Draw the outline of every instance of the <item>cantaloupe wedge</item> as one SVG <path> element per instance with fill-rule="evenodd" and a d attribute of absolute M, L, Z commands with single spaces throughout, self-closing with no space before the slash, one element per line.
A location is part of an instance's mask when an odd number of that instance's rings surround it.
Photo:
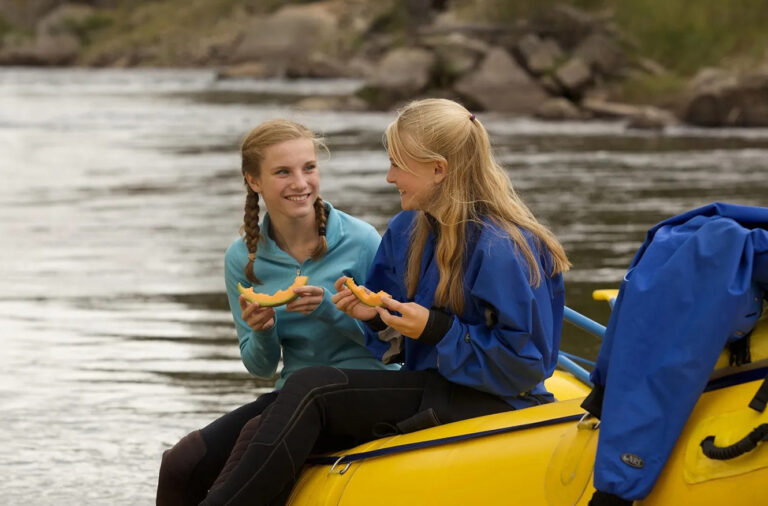
<path fill-rule="evenodd" d="M 374 293 L 369 290 L 365 287 L 361 285 L 359 286 L 354 282 L 353 278 L 347 277 L 344 283 L 360 301 L 369 306 L 374 307 L 383 305 L 382 296 L 392 297 L 387 292 L 381 291 Z"/>
<path fill-rule="evenodd" d="M 292 291 L 298 287 L 307 285 L 308 277 L 298 275 L 294 280 L 292 285 L 285 289 L 276 291 L 273 295 L 254 292 L 253 287 L 247 288 L 238 283 L 238 291 L 250 302 L 258 303 L 262 307 L 274 307 L 286 304 L 296 299 L 299 295 Z"/>

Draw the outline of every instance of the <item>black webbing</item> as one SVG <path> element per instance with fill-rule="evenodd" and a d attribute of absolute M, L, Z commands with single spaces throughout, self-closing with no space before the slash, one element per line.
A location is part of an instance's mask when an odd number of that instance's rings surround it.
<path fill-rule="evenodd" d="M 321 464 L 325 465 L 338 464 L 344 464 L 369 458 L 426 448 L 493 435 L 512 432 L 579 420 L 583 417 L 585 413 L 580 413 L 541 421 L 489 430 L 411 443 L 341 456 L 313 456 L 306 459 L 306 464 Z"/>
<path fill-rule="evenodd" d="M 755 395 L 749 403 L 749 407 L 759 412 L 763 412 L 766 407 L 766 403 L 768 403 L 768 374 L 766 376 L 758 390 Z"/>

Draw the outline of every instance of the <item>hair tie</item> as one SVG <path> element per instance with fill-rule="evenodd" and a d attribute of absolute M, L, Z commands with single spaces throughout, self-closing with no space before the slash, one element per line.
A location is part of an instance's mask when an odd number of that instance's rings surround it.
<path fill-rule="evenodd" d="M 325 226 L 321 226 L 318 231 L 320 236 L 325 236 L 326 234 L 326 230 Z"/>
<path fill-rule="evenodd" d="M 248 255 L 248 259 L 251 261 L 255 261 L 255 253 L 249 253 Z"/>
<path fill-rule="evenodd" d="M 469 120 L 473 122 L 475 121 L 476 117 L 477 116 L 473 113 L 469 116 Z"/>

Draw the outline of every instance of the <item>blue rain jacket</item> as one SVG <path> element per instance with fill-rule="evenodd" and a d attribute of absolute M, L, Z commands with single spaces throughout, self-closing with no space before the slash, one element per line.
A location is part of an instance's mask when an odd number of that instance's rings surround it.
<path fill-rule="evenodd" d="M 548 252 L 538 251 L 541 282 L 537 288 L 530 287 L 527 265 L 507 233 L 493 223 L 467 223 L 464 285 L 465 293 L 465 308 L 461 315 L 451 314 L 452 323 L 447 333 L 435 346 L 400 336 L 398 340 L 404 351 L 404 370 L 436 369 L 450 381 L 497 395 L 516 408 L 528 407 L 553 398 L 542 382 L 553 373 L 557 361 L 564 306 L 564 287 L 562 275 L 549 276 L 551 262 Z M 432 309 L 439 276 L 435 252 L 435 235 L 430 232 L 422 256 L 420 279 L 414 298 L 407 297 L 404 281 L 411 226 L 418 213 L 407 211 L 398 214 L 391 220 L 370 270 L 366 286 L 373 291 L 384 290 L 396 300 L 403 302 L 415 302 Z M 383 358 L 393 344 L 380 340 L 381 335 L 364 325 L 366 329 L 366 342 L 374 354 Z M 537 251 L 530 236 L 526 234 L 533 251 Z"/>
<path fill-rule="evenodd" d="M 633 260 L 621 286 L 591 380 L 604 388 L 601 423 L 594 473 L 595 489 L 631 500 L 642 499 L 651 491 L 691 411 L 705 387 L 720 353 L 728 341 L 742 337 L 751 330 L 761 313 L 762 291 L 768 285 L 768 209 L 720 203 L 714 203 L 666 220 L 653 227 Z"/>

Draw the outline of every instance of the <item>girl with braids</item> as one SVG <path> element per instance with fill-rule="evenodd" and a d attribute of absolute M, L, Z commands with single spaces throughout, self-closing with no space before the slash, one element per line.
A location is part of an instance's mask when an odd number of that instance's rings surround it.
<path fill-rule="evenodd" d="M 273 120 L 262 123 L 249 133 L 242 144 L 242 172 L 247 192 L 243 228 L 244 236 L 235 240 L 225 253 L 225 285 L 239 340 L 243 363 L 252 374 L 265 378 L 274 376 L 282 353 L 283 366 L 276 384 L 278 390 L 291 374 L 305 366 L 326 365 L 356 369 L 393 369 L 374 357 L 364 344 L 364 333 L 354 320 L 336 308 L 331 299 L 335 281 L 341 272 L 364 281 L 380 241 L 379 233 L 371 226 L 338 210 L 319 197 L 319 175 L 316 152 L 318 148 L 326 149 L 321 139 L 302 125 L 286 120 Z M 198 504 L 221 471 L 243 426 L 258 426 L 258 416 L 276 397 L 276 392 L 270 392 L 186 436 L 163 455 L 158 484 L 157 505 Z M 299 297 L 285 306 L 272 308 L 250 303 L 238 292 L 237 284 L 253 285 L 257 292 L 272 293 L 289 285 L 299 271 L 309 278 L 309 285 L 294 289 Z M 260 200 L 266 209 L 262 217 Z"/>
<path fill-rule="evenodd" d="M 399 190 L 402 212 L 391 219 L 365 283 L 371 291 L 386 290 L 383 307 L 364 306 L 344 285 L 345 275 L 336 280 L 335 306 L 361 322 L 366 331 L 367 345 L 383 360 L 402 361 L 401 371 L 367 371 L 325 367 L 304 368 L 290 376 L 254 432 L 240 436 L 247 440 L 242 455 L 229 464 L 201 505 L 265 505 L 285 502 L 306 458 L 312 453 L 352 446 L 388 433 L 403 432 L 553 401 L 543 384 L 556 365 L 564 305 L 563 273 L 570 266 L 564 251 L 552 233 L 539 223 L 515 192 L 501 167 L 494 161 L 487 132 L 479 120 L 458 103 L 443 99 L 428 99 L 408 104 L 386 131 L 386 144 L 391 161 L 386 180 Z"/>

